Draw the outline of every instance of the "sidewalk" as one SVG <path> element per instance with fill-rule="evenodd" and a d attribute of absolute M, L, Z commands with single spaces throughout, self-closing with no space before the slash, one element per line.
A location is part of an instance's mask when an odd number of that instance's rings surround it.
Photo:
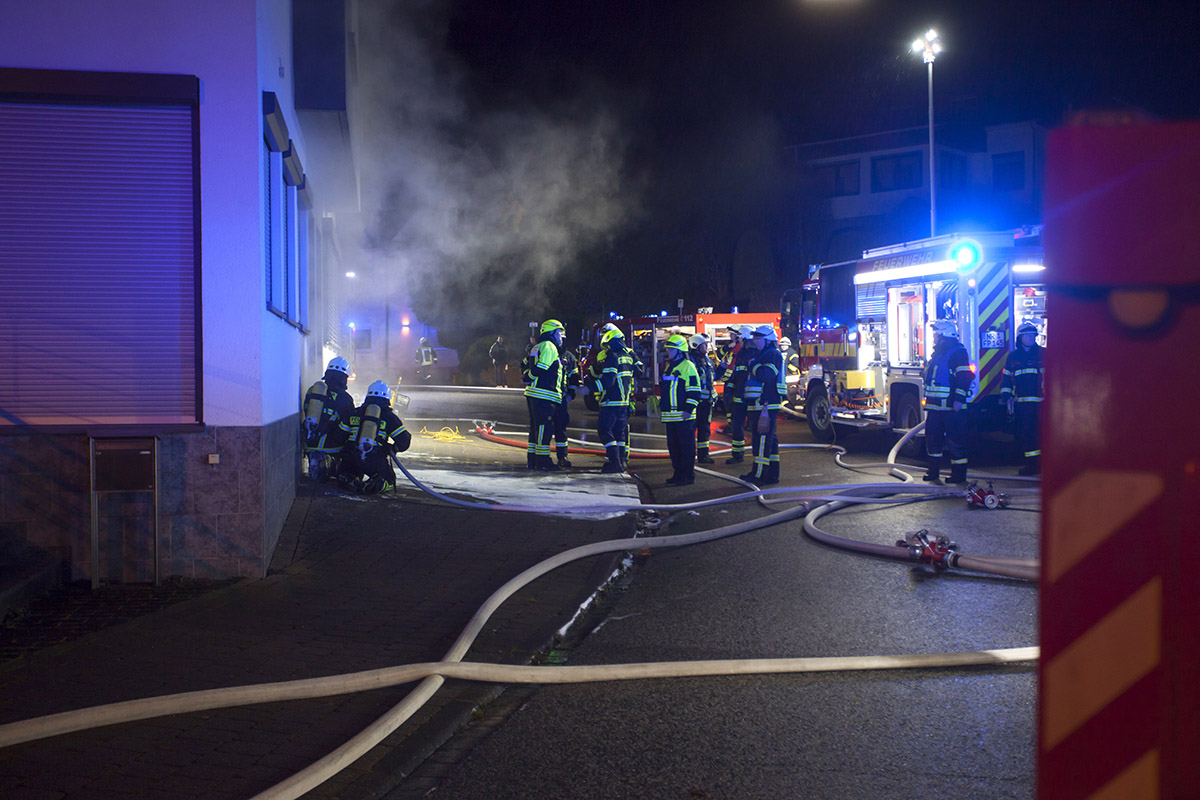
<path fill-rule="evenodd" d="M 184 691 L 314 677 L 440 659 L 484 600 L 503 583 L 544 558 L 586 543 L 635 535 L 632 516 L 600 521 L 466 510 L 429 500 L 410 488 L 390 498 L 349 497 L 303 480 L 266 578 L 229 586 L 0 666 L 0 724 L 100 704 Z M 248 798 L 326 755 L 390 708 L 414 686 L 409 685 L 354 695 L 244 707 L 168 717 L 64 735 L 0 750 L 0 784 L 5 798 Z M 545 646 L 617 564 L 619 553 L 572 562 L 526 587 L 500 609 L 467 655 L 467 660 L 524 663 Z M 493 685 L 449 681 L 424 709 L 376 748 L 306 798 L 380 797 L 467 720 L 476 706 L 499 693 Z"/>

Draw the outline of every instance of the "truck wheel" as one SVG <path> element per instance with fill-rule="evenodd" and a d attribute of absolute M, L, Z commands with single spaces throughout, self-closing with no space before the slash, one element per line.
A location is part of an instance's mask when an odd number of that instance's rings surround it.
<path fill-rule="evenodd" d="M 892 418 L 895 422 L 895 427 L 906 430 L 916 426 L 921 422 L 921 412 L 916 394 L 905 393 L 898 398 Z M 913 437 L 905 444 L 900 453 L 909 458 L 920 458 L 923 454 L 923 447 L 918 443 L 919 437 Z"/>
<path fill-rule="evenodd" d="M 815 390 L 809 393 L 805 405 L 805 412 L 809 426 L 815 440 L 822 442 L 829 442 L 834 440 L 834 433 L 829 400 L 826 390 Z"/>

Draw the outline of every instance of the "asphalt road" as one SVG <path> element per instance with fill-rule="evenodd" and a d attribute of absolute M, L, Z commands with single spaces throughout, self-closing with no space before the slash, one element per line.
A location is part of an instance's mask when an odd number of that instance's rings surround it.
<path fill-rule="evenodd" d="M 1034 796 L 1036 670 L 1028 664 L 1001 668 L 673 679 L 515 689 L 447 748 L 433 797 L 472 798 L 1029 798 Z M 625 590 L 609 605 L 595 630 L 566 654 L 571 665 L 702 659 L 931 653 L 1027 646 L 1037 643 L 1037 589 L 1027 582 L 965 573 L 936 573 L 932 569 L 849 553 L 816 543 L 794 522 L 688 548 L 661 550 L 635 560 Z M 1037 558 L 1039 532 L 1036 499 L 1016 496 L 1012 508 L 997 510 L 969 509 L 961 498 L 893 506 L 861 506 L 826 515 L 819 523 L 827 532 L 888 545 L 912 530 L 927 529 L 950 535 L 966 554 Z M 405 420 L 412 427 L 457 419 L 523 420 L 525 403 L 518 392 L 465 392 L 415 389 Z M 828 450 L 784 450 L 782 475 L 788 486 L 893 481 L 881 471 L 853 472 L 837 466 Z M 636 468 L 645 501 L 681 502 L 731 493 L 732 484 L 702 474 L 693 487 L 665 488 L 669 467 L 657 462 Z M 752 501 L 667 517 L 660 536 L 715 528 L 769 513 Z M 855 436 L 844 442 L 851 463 L 881 462 L 892 442 L 890 436 Z M 976 458 L 991 472 L 1014 474 L 1003 438 L 976 442 Z M 781 442 L 811 442 L 803 421 L 781 424 Z M 574 422 L 585 428 L 595 420 L 578 402 Z M 414 797 L 414 783 L 387 796 Z M 716 469 L 731 475 L 743 470 L 721 464 Z M 584 457 L 576 461 L 597 468 L 600 460 Z"/>

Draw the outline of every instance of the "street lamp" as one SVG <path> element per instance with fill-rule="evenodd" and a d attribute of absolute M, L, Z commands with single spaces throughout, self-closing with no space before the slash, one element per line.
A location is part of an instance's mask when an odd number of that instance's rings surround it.
<path fill-rule="evenodd" d="M 929 29 L 924 35 L 913 42 L 912 49 L 914 53 L 922 53 L 924 62 L 928 68 L 928 103 L 929 137 L 930 207 L 930 237 L 936 236 L 936 198 L 934 132 L 933 82 L 933 66 L 936 55 L 942 51 L 942 46 L 938 35 L 935 30 Z"/>

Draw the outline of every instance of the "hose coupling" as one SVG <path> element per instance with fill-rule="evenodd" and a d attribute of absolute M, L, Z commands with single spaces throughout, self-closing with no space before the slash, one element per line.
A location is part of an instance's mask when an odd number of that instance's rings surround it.
<path fill-rule="evenodd" d="M 912 561 L 933 566 L 936 570 L 955 566 L 958 556 L 957 551 L 958 545 L 947 537 L 923 529 L 918 531 L 907 534 L 906 538 L 896 542 L 897 546 L 906 548 Z"/>

